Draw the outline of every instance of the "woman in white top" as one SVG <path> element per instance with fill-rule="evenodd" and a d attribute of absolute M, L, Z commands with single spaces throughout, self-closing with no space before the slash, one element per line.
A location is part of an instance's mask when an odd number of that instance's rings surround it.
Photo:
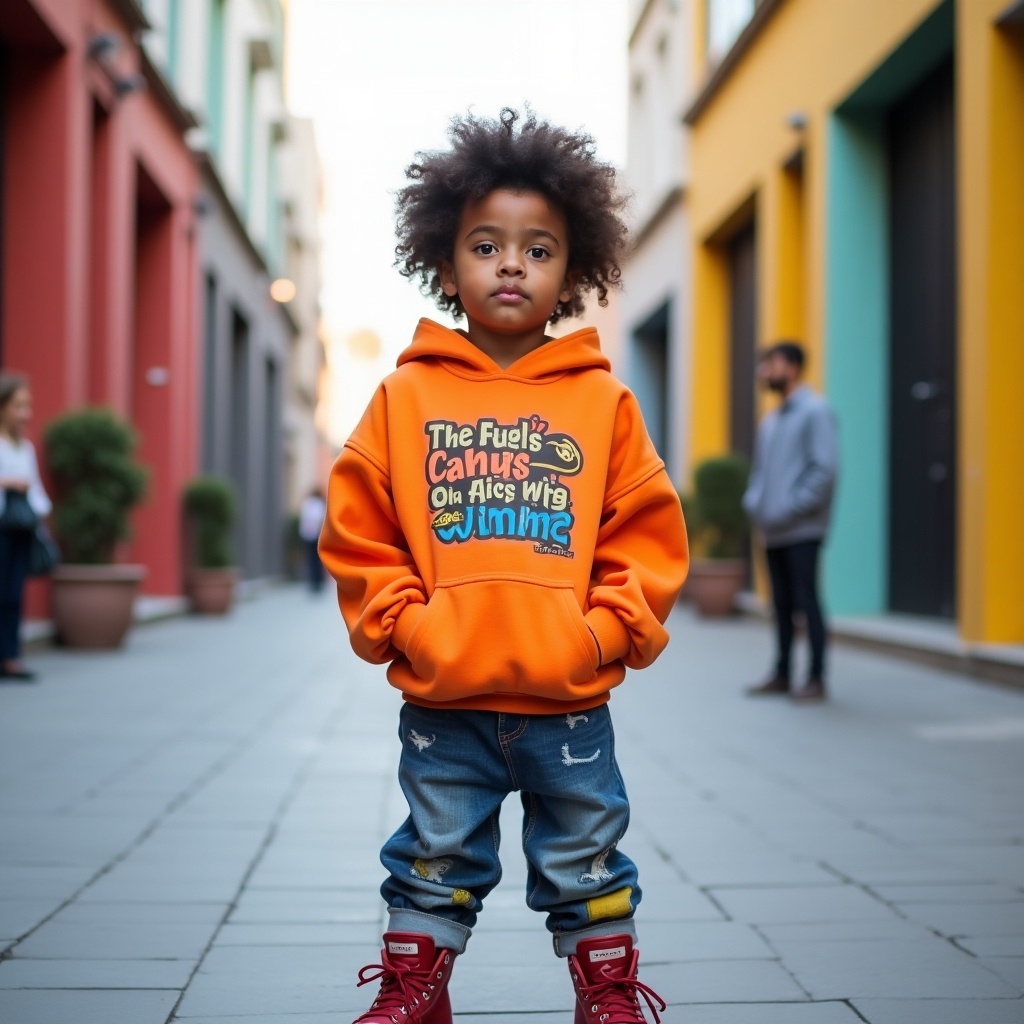
<path fill-rule="evenodd" d="M 16 375 L 0 374 L 0 516 L 6 504 L 8 492 L 20 492 L 26 495 L 34 512 L 40 519 L 51 512 L 51 503 L 41 482 L 34 446 L 24 435 L 32 414 L 32 401 L 27 379 Z M 0 678 L 28 681 L 35 677 L 20 661 L 20 631 L 24 585 L 27 574 L 32 536 L 31 531 L 11 531 L 0 529 Z"/>

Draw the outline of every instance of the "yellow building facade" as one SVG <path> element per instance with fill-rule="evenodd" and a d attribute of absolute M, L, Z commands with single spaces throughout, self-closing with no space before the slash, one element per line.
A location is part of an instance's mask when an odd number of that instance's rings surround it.
<path fill-rule="evenodd" d="M 690 130 L 691 183 L 687 197 L 693 274 L 691 459 L 748 448 L 763 401 L 753 390 L 754 353 L 775 339 L 799 339 L 809 352 L 808 382 L 829 397 L 840 422 L 842 470 L 826 563 L 826 593 L 832 611 L 842 614 L 904 613 L 956 620 L 961 638 L 973 642 L 1024 643 L 1024 412 L 1024 2 L 1005 0 L 761 0 L 730 50 L 712 67 L 706 57 L 708 0 L 697 0 L 695 26 L 697 83 L 685 120 Z"/>

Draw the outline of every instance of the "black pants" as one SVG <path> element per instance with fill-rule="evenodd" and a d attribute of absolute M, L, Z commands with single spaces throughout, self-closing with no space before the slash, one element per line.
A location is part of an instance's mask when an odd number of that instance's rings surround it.
<path fill-rule="evenodd" d="M 24 587 L 28 569 L 32 535 L 29 531 L 0 531 L 0 662 L 18 659 L 20 652 L 20 628 Z"/>
<path fill-rule="evenodd" d="M 809 678 L 824 680 L 826 634 L 823 617 L 817 591 L 817 567 L 821 542 L 815 539 L 774 548 L 769 548 L 766 552 L 772 587 L 776 623 L 778 652 L 777 673 L 786 679 L 790 679 L 792 645 L 794 632 L 793 613 L 798 608 L 803 610 L 807 624 L 811 657 Z"/>
<path fill-rule="evenodd" d="M 312 592 L 318 592 L 323 588 L 325 577 L 325 571 L 318 553 L 318 542 L 313 540 L 304 541 L 306 552 L 306 569 L 307 581 Z"/>

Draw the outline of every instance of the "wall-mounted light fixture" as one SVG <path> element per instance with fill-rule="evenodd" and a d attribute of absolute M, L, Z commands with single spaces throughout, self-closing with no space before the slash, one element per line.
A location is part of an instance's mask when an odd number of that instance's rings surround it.
<path fill-rule="evenodd" d="M 145 90 L 147 87 L 147 82 L 144 76 L 138 73 L 113 78 L 114 90 L 117 96 L 122 98 L 132 93 Z"/>
<path fill-rule="evenodd" d="M 119 51 L 123 44 L 123 38 L 116 32 L 103 32 L 92 35 L 88 43 L 87 54 L 89 59 L 103 63 Z"/>
<path fill-rule="evenodd" d="M 295 297 L 297 290 L 295 283 L 287 278 L 278 278 L 271 283 L 270 288 L 270 296 L 276 302 L 284 304 L 292 301 Z"/>

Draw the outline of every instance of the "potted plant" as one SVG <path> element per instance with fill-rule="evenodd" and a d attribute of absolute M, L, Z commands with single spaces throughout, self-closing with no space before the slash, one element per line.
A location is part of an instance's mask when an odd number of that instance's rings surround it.
<path fill-rule="evenodd" d="M 697 557 L 692 560 L 687 585 L 687 593 L 703 616 L 723 616 L 733 613 L 736 598 L 746 582 L 748 569 L 749 522 L 742 506 L 742 498 L 747 485 L 749 465 L 741 455 L 731 454 L 705 460 L 696 467 L 694 479 L 692 536 Z"/>
<path fill-rule="evenodd" d="M 193 563 L 188 574 L 187 587 L 194 611 L 203 614 L 225 614 L 232 606 L 237 570 L 232 563 L 230 543 L 231 533 L 235 518 L 235 502 L 233 486 L 226 479 L 213 475 L 196 477 L 187 487 L 184 496 L 184 505 Z"/>
<path fill-rule="evenodd" d="M 53 528 L 64 558 L 52 575 L 52 609 L 58 638 L 70 647 L 111 648 L 119 647 L 131 623 L 135 597 L 146 570 L 142 565 L 114 564 L 116 545 L 130 535 L 129 512 L 145 495 L 148 472 L 134 457 L 138 439 L 130 425 L 107 408 L 90 407 L 66 414 L 49 424 L 44 437 L 46 459 L 54 484 Z"/>

